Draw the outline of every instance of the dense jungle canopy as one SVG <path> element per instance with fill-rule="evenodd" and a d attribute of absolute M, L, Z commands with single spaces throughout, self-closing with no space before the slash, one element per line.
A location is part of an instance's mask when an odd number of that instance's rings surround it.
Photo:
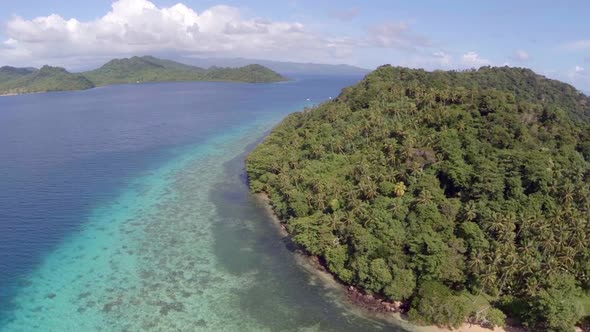
<path fill-rule="evenodd" d="M 590 313 L 587 293 L 590 288 L 590 216 L 590 99 L 569 85 L 540 76 L 528 69 L 503 67 L 464 71 L 432 72 L 383 65 L 355 86 L 345 89 L 337 99 L 288 116 L 246 160 L 251 189 L 268 195 L 276 213 L 283 221 L 295 241 L 311 254 L 319 256 L 330 271 L 342 281 L 394 300 L 404 300 L 411 318 L 420 323 L 457 326 L 469 317 L 491 325 L 502 325 L 505 314 L 536 330 L 570 331 Z"/>

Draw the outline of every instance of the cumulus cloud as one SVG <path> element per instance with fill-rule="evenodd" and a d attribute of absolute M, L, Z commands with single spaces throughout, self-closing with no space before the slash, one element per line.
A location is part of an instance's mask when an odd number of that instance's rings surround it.
<path fill-rule="evenodd" d="M 487 59 L 479 57 L 481 56 L 477 53 L 472 51 L 464 54 L 461 59 L 462 65 L 471 68 L 478 68 L 482 66 L 486 66 L 491 64 L 491 62 Z"/>
<path fill-rule="evenodd" d="M 402 57 L 399 61 L 394 64 L 398 65 L 413 68 L 422 68 L 428 70 L 446 69 L 450 69 L 457 68 L 453 55 L 441 50 L 441 51 L 432 52 L 422 51 L 418 52 L 414 52 L 411 56 L 406 56 Z"/>
<path fill-rule="evenodd" d="M 407 23 L 403 22 L 388 22 L 381 24 L 372 26 L 367 30 L 374 46 L 388 48 L 395 48 L 407 50 L 415 50 L 419 48 L 431 46 L 431 43 L 429 39 L 421 35 L 413 33 Z"/>
<path fill-rule="evenodd" d="M 453 61 L 453 60 L 452 56 L 447 53 L 442 51 L 439 51 L 432 54 L 432 56 L 436 59 L 437 59 L 438 64 L 442 66 L 443 67 L 448 67 L 452 65 Z"/>
<path fill-rule="evenodd" d="M 587 40 L 579 40 L 567 43 L 562 46 L 562 48 L 567 50 L 574 51 L 586 50 L 590 49 L 590 39 L 585 39 Z"/>
<path fill-rule="evenodd" d="M 579 84 L 582 85 L 590 83 L 590 72 L 585 69 L 584 67 L 577 65 L 576 65 L 567 72 L 567 79 L 571 82 L 575 84 Z"/>
<path fill-rule="evenodd" d="M 308 61 L 331 63 L 349 62 L 368 48 L 385 48 L 404 52 L 413 51 L 431 48 L 429 39 L 413 32 L 407 23 L 388 22 L 367 28 L 363 34 L 352 37 L 345 35 L 328 36 L 316 31 L 297 21 L 279 21 L 256 17 L 247 17 L 237 8 L 223 5 L 215 6 L 199 12 L 181 3 L 168 7 L 155 5 L 151 0 L 114 0 L 110 11 L 94 20 L 82 21 L 75 18 L 65 18 L 56 14 L 31 19 L 15 16 L 4 24 L 4 41 L 0 40 L 0 62 L 15 65 L 41 65 L 48 62 L 53 64 L 68 65 L 88 59 L 103 60 L 110 57 L 149 54 L 158 54 L 190 56 L 235 56 L 275 60 Z M 359 13 L 358 9 L 352 8 L 335 13 L 343 20 L 354 18 Z M 297 6 L 297 1 L 291 0 L 292 5 Z"/>
<path fill-rule="evenodd" d="M 530 57 L 529 53 L 521 49 L 515 51 L 514 58 L 515 59 L 519 61 L 526 61 L 530 59 Z"/>
<path fill-rule="evenodd" d="M 244 18 L 239 9 L 228 6 L 215 6 L 199 13 L 184 4 L 179 4 L 169 7 L 159 7 L 147 0 L 116 0 L 107 14 L 93 21 L 80 21 L 74 18 L 66 19 L 56 14 L 29 20 L 16 16 L 6 22 L 4 34 L 7 38 L 0 45 L 0 59 L 5 61 L 19 59 L 25 62 L 31 59 L 42 59 L 89 56 L 106 56 L 158 52 L 182 52 L 186 54 L 195 54 L 255 56 L 263 56 L 267 58 L 291 57 L 295 54 L 303 58 L 312 59 L 332 58 L 350 52 L 350 47 L 358 42 L 343 38 L 327 38 L 308 30 L 306 26 L 298 22 L 273 21 L 261 18 Z"/>

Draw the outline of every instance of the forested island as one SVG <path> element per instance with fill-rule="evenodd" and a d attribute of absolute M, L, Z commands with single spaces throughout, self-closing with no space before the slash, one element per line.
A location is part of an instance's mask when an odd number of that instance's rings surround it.
<path fill-rule="evenodd" d="M 205 69 L 169 60 L 160 59 L 150 56 L 144 56 L 125 59 L 113 59 L 98 69 L 80 73 L 71 73 L 60 67 L 45 66 L 40 69 L 32 68 L 18 68 L 5 66 L 0 68 L 0 95 L 4 95 L 56 91 L 81 90 L 107 85 L 125 83 L 162 82 L 181 81 L 215 81 L 230 82 L 263 83 L 286 81 L 285 77 L 263 66 L 253 64 L 237 68 L 225 68 L 213 67 Z"/>
<path fill-rule="evenodd" d="M 288 117 L 247 157 L 247 170 L 251 191 L 268 195 L 275 212 L 285 225 L 294 241 L 320 260 L 339 280 L 386 299 L 403 301 L 402 307 L 412 321 L 421 324 L 457 327 L 468 320 L 491 327 L 504 325 L 507 316 L 533 331 L 573 331 L 576 326 L 587 324 L 590 316 L 590 222 L 590 99 L 572 86 L 538 75 L 528 69 L 483 67 L 478 70 L 429 72 L 386 65 L 379 68 L 355 86 L 344 89 L 337 99 Z"/>

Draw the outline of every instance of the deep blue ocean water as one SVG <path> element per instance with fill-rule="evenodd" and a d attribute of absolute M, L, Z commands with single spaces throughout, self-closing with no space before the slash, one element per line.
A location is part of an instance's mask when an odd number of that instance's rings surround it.
<path fill-rule="evenodd" d="M 243 160 L 245 153 L 287 114 L 336 96 L 343 87 L 353 84 L 361 77 L 306 77 L 291 82 L 275 84 L 246 84 L 197 82 L 120 85 L 80 91 L 0 97 L 0 331 L 221 330 L 295 330 L 301 327 L 319 330 L 383 329 L 381 322 L 367 320 L 351 313 L 336 302 L 333 296 L 298 265 L 294 256 L 277 235 L 264 211 L 248 193 L 244 177 Z"/>

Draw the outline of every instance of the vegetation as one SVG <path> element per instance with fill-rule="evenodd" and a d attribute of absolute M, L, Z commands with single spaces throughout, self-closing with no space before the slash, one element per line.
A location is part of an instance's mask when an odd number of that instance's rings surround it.
<path fill-rule="evenodd" d="M 239 68 L 218 68 L 204 69 L 168 60 L 148 56 L 125 59 L 115 59 L 95 70 L 78 74 L 72 74 L 61 68 L 44 66 L 41 70 L 22 68 L 4 67 L 0 68 L 0 94 L 18 94 L 23 93 L 86 89 L 99 86 L 122 83 L 157 82 L 170 81 L 219 81 L 257 83 L 286 81 L 283 76 L 265 67 L 258 65 L 250 65 Z"/>
<path fill-rule="evenodd" d="M 54 91 L 77 90 L 81 90 L 91 88 L 94 86 L 87 78 L 80 74 L 74 74 L 70 73 L 63 68 L 57 67 L 44 66 L 41 69 L 33 71 L 27 74 L 21 75 L 17 74 L 15 78 L 2 82 L 0 80 L 0 94 L 16 94 Z"/>
<path fill-rule="evenodd" d="M 149 56 L 135 57 L 127 59 L 118 59 L 112 60 L 97 70 L 91 71 L 84 74 L 97 86 L 121 83 L 152 82 L 161 81 L 226 81 L 256 83 L 285 81 L 285 78 L 269 69 L 258 65 L 251 65 L 239 68 L 218 68 L 204 69 L 187 65 L 172 61 L 159 59 Z"/>
<path fill-rule="evenodd" d="M 37 70 L 33 68 L 18 68 L 7 66 L 2 66 L 4 67 L 0 67 L 0 84 L 15 79 L 28 75 Z"/>
<path fill-rule="evenodd" d="M 488 325 L 503 325 L 506 313 L 534 330 L 571 331 L 590 312 L 586 309 L 590 284 L 590 222 L 590 99 L 569 85 L 544 78 L 527 69 L 486 67 L 462 72 L 431 72 L 384 66 L 370 74 L 356 86 L 345 89 L 337 99 L 305 112 L 290 115 L 246 158 L 251 191 L 267 193 L 276 213 L 285 223 L 294 240 L 313 255 L 318 255 L 339 279 L 394 300 L 406 300 L 410 316 L 417 322 L 455 327 L 469 317 Z"/>
<path fill-rule="evenodd" d="M 278 82 L 287 80 L 279 74 L 263 66 L 256 64 L 251 64 L 249 65 L 237 68 L 228 68 L 212 67 L 204 73 L 204 80 L 215 81 L 231 81 L 253 83 Z"/>
<path fill-rule="evenodd" d="M 171 61 L 157 59 L 149 56 L 143 57 L 134 57 L 127 59 L 113 59 L 98 69 L 84 73 L 96 86 L 102 86 L 112 84 L 163 81 L 176 81 L 197 80 L 199 75 L 202 70 L 198 68 L 185 65 Z"/>
<path fill-rule="evenodd" d="M 205 68 L 214 67 L 242 67 L 254 63 L 259 64 L 265 67 L 281 73 L 287 73 L 291 75 L 308 75 L 312 73 L 316 75 L 364 75 L 370 72 L 370 70 L 345 64 L 336 65 L 328 64 L 301 63 L 293 62 L 284 62 L 259 59 L 237 58 L 202 58 L 192 58 L 184 60 L 194 65 Z"/>

